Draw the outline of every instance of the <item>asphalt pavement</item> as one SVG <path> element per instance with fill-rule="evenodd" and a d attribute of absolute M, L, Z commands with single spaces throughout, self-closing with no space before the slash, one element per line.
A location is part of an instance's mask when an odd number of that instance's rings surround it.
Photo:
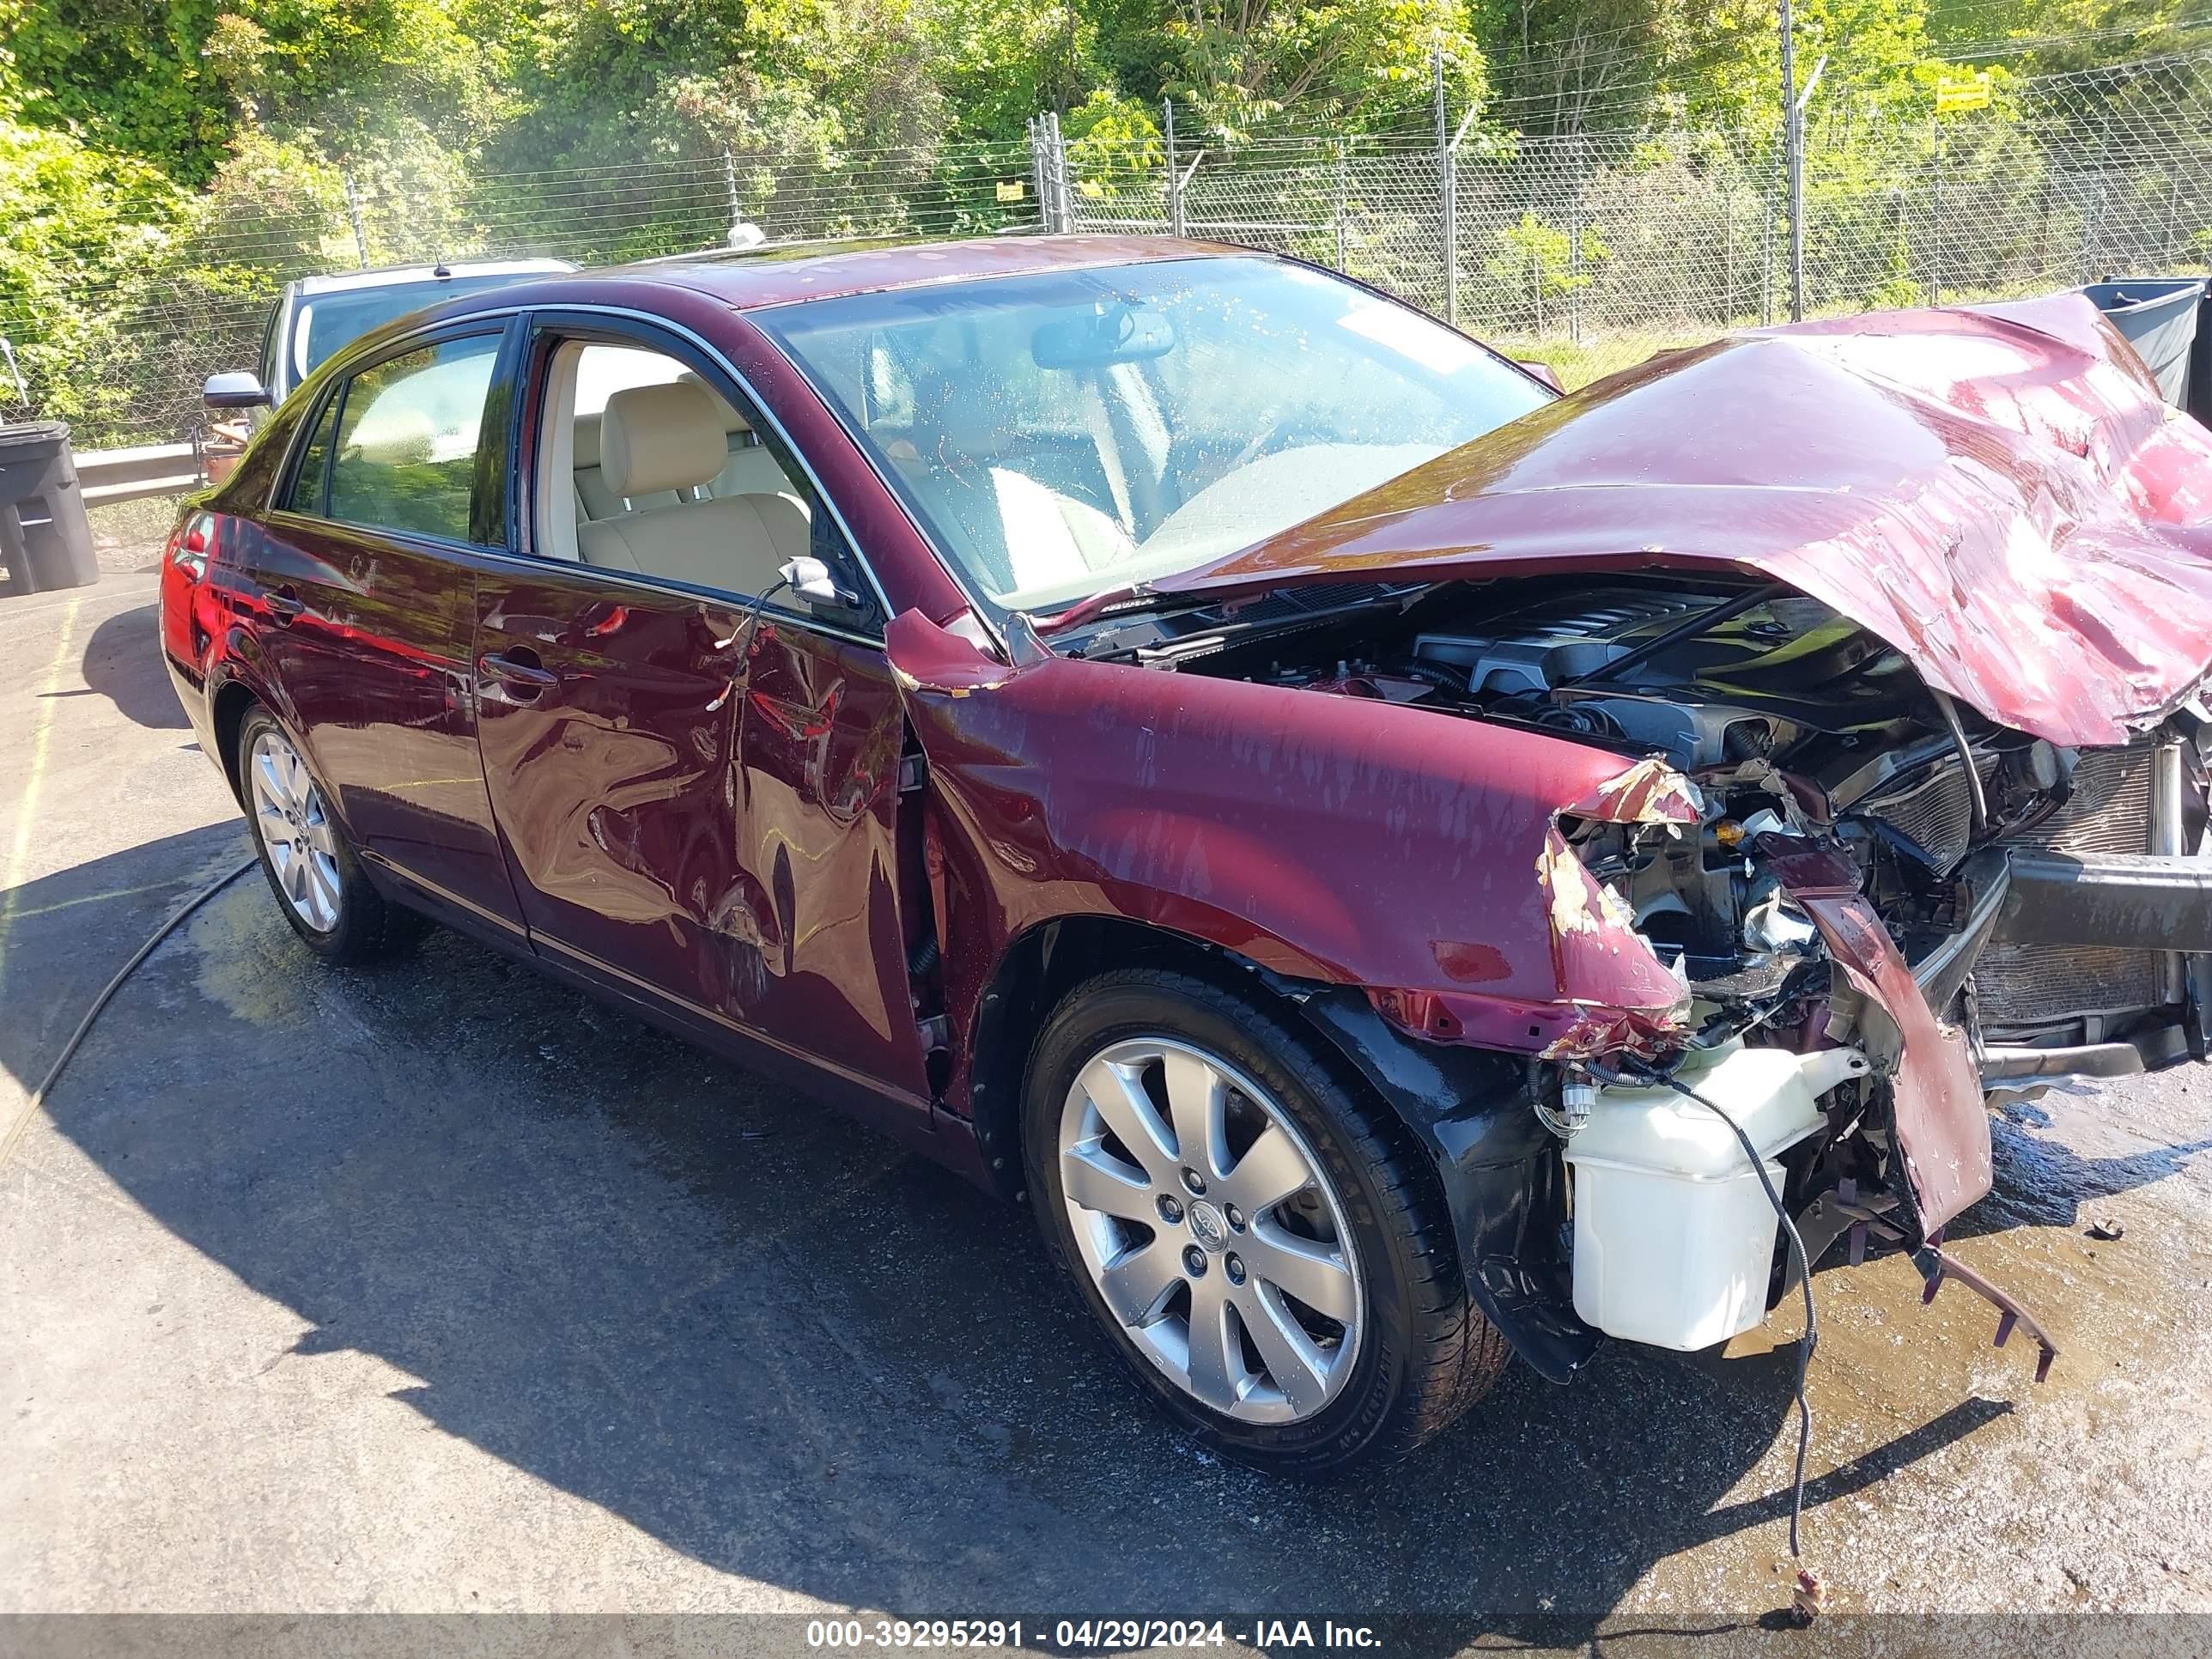
<path fill-rule="evenodd" d="M 899 1615 L 1420 1612 L 1437 1652 L 1540 1625 L 1580 1638 L 1628 1626 L 1753 1620 L 1785 1602 L 1795 1312 L 1723 1353 L 1683 1357 L 1616 1346 L 1566 1389 L 1516 1366 L 1466 1420 L 1406 1466 L 1323 1486 L 1284 1484 L 1219 1464 L 1157 1421 L 1045 1267 L 1030 1222 L 860 1127 L 448 933 L 374 971 L 329 971 L 295 946 L 258 872 L 234 884 L 155 952 L 119 994 L 40 1112 L 26 1101 L 89 1000 L 166 914 L 247 851 L 236 806 L 197 747 L 157 663 L 150 577 L 116 574 L 79 592 L 0 599 L 0 1612 L 881 1611 Z M 1992 1310 L 1954 1286 L 1925 1310 L 1903 1259 L 1823 1269 L 1805 1547 L 1841 1612 L 2212 1612 L 2212 1071 L 2188 1068 L 2017 1108 L 1996 1123 L 1998 1190 L 1956 1230 L 1960 1256 L 2027 1300 L 2065 1351 L 2041 1388 L 2026 1342 L 1991 1349 Z"/>

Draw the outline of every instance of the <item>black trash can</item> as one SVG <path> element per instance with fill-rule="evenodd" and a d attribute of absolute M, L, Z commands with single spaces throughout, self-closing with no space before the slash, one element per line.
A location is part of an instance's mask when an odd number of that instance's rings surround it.
<path fill-rule="evenodd" d="M 73 458 L 68 426 L 61 422 L 0 426 L 0 561 L 7 570 L 9 592 L 18 593 L 86 586 L 97 581 L 99 571 Z"/>
<path fill-rule="evenodd" d="M 2197 341 L 2199 313 L 2206 295 L 2207 279 L 2197 277 L 2115 280 L 2087 286 L 2082 291 L 2112 322 L 2156 377 L 2164 400 L 2177 408 L 2191 409 L 2192 391 L 2191 369 L 2193 348 Z"/>

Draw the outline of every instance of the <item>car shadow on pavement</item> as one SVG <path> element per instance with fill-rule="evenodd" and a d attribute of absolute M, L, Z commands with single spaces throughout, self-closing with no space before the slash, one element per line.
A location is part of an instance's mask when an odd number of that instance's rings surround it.
<path fill-rule="evenodd" d="M 158 605 L 150 604 L 102 619 L 87 642 L 82 660 L 82 672 L 90 693 L 106 696 L 126 718 L 143 727 L 188 731 L 191 725 L 170 683 L 159 651 L 152 647 L 158 633 Z"/>
<path fill-rule="evenodd" d="M 1783 1547 L 1793 1349 L 1727 1363 L 1614 1346 L 1564 1390 L 1514 1364 L 1486 1401 L 1407 1465 L 1325 1486 L 1273 1481 L 1209 1458 L 1158 1420 L 1041 1260 L 1030 1219 L 857 1126 L 441 932 L 410 960 L 368 971 L 326 971 L 301 951 L 249 872 L 154 956 L 98 1027 L 48 1107 L 61 1132 L 147 1213 L 247 1286 L 312 1323 L 294 1352 L 369 1353 L 419 1380 L 395 1395 L 431 1425 L 612 1514 L 708 1566 L 835 1602 L 919 1615 L 1197 1612 L 1439 1615 L 1438 1653 L 1492 1630 L 1588 1635 L 1655 1562 L 1724 1539 L 1747 1582 L 1729 1597 L 1787 1596 L 1771 1559 Z M 1808 1516 L 1973 1433 L 2011 1407 L 1972 1398 L 1813 1480 Z M 67 1018 L 0 1016 L 0 1060 L 29 1085 Z M 22 890 L 23 913 L 132 878 L 103 860 Z M 220 862 L 240 844 L 234 823 L 139 853 L 167 866 Z"/>
<path fill-rule="evenodd" d="M 1991 1121 L 1996 1184 L 1989 1200 L 1962 1214 L 1948 1231 L 1955 1239 L 2033 1224 L 2072 1228 L 2083 1222 L 2082 1206 L 2152 1184 L 2181 1172 L 2196 1156 L 2212 1150 L 2212 1138 L 2150 1146 L 2108 1156 L 2086 1156 L 2053 1136 L 2032 1132 L 2050 1121 L 2046 1114 L 2030 1103 L 1993 1114 Z M 2118 1101 L 2099 1102 L 2108 1113 L 2119 1110 Z"/>
<path fill-rule="evenodd" d="M 161 921 L 191 893 L 249 855 L 245 827 L 235 819 L 144 842 L 121 853 L 80 863 L 0 893 L 0 1064 L 27 1090 L 35 1086 L 96 994 Z"/>

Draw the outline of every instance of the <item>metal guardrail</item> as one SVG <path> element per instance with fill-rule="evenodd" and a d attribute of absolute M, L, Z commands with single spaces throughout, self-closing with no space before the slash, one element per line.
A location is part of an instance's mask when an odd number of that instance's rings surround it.
<path fill-rule="evenodd" d="M 147 498 L 184 494 L 203 488 L 208 481 L 197 445 L 189 442 L 79 453 L 74 458 L 85 507 L 93 507 Z"/>

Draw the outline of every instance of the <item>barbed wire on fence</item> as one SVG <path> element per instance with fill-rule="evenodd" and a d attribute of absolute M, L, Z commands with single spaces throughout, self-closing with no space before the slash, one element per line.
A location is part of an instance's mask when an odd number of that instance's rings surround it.
<path fill-rule="evenodd" d="M 547 254 L 591 265 L 723 247 L 737 227 L 774 242 L 849 236 L 939 237 L 1079 230 L 1188 234 L 1287 252 L 1376 284 L 1577 384 L 1668 349 L 1788 317 L 1787 205 L 1778 125 L 1528 136 L 1469 122 L 1454 149 L 1411 117 L 1384 132 L 1344 133 L 1288 117 L 1240 136 L 1187 128 L 1168 143 L 1070 140 L 1042 117 L 1027 143 L 947 144 L 805 160 L 722 153 L 501 173 L 295 179 L 149 234 L 144 264 L 18 297 L 0 316 L 40 410 L 76 422 L 84 446 L 175 439 L 197 416 L 205 375 L 254 362 L 270 303 L 287 280 L 356 265 Z M 2023 295 L 2127 274 L 2204 270 L 2212 252 L 2212 50 L 2005 82 L 1989 108 L 1956 115 L 1875 113 L 1844 99 L 1812 111 L 1806 137 L 1806 307 L 1809 315 Z"/>

